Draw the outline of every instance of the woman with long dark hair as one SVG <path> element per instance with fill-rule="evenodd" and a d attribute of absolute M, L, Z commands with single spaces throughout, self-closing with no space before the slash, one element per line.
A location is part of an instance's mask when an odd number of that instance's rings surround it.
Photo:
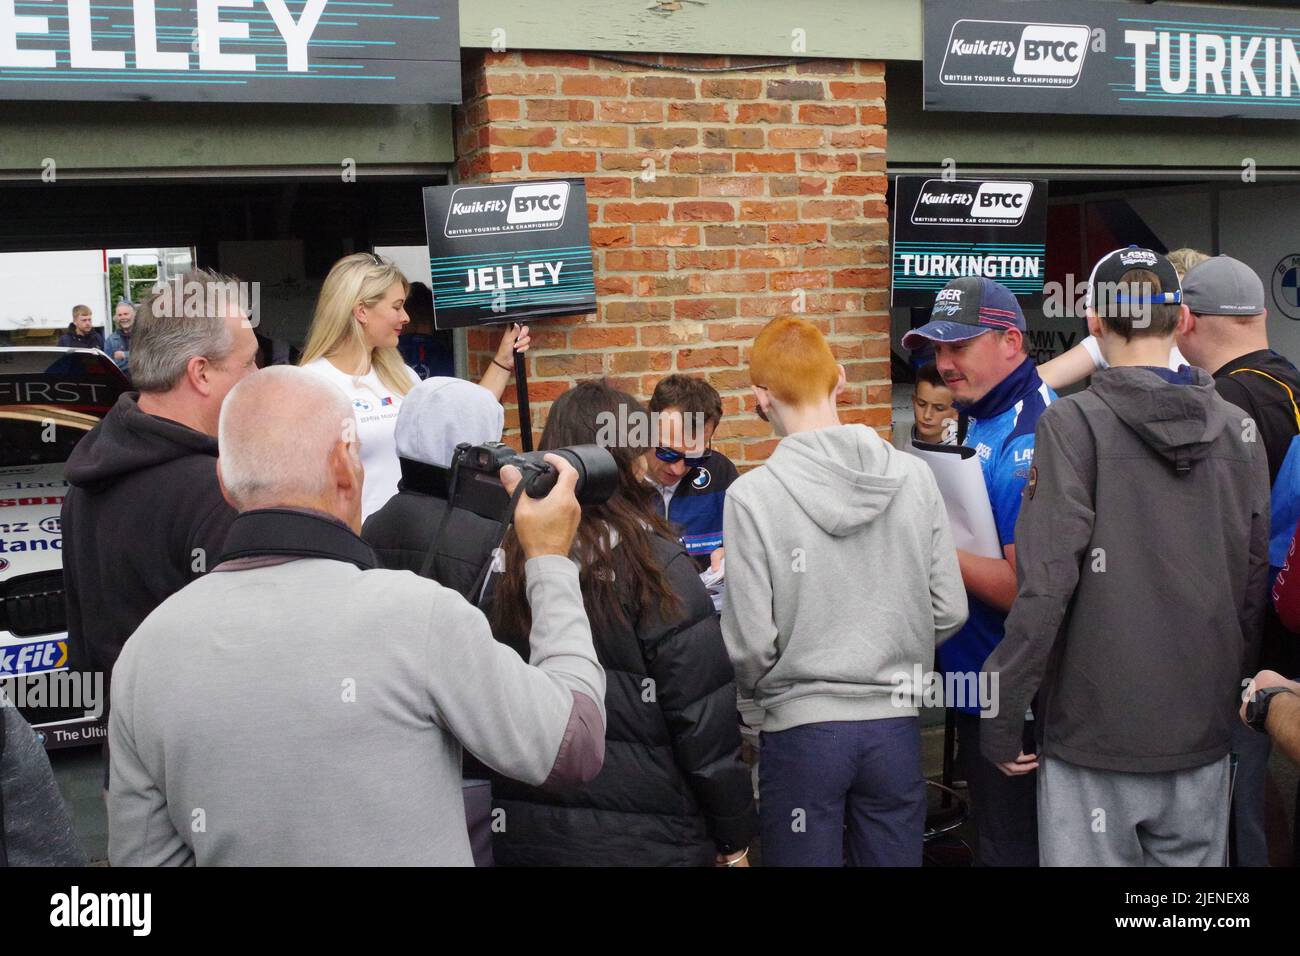
<path fill-rule="evenodd" d="M 641 457 L 648 448 L 619 443 L 609 449 L 619 468 L 618 489 L 605 504 L 585 505 L 572 556 L 579 563 L 581 586 L 599 660 L 607 672 L 605 765 L 595 780 L 580 789 L 554 793 L 497 776 L 493 782 L 494 805 L 504 811 L 505 826 L 493 838 L 498 865 L 743 865 L 756 825 L 749 772 L 740 760 L 734 677 L 710 597 L 672 528 L 655 512 Z M 552 405 L 540 445 L 543 450 L 598 442 L 604 425 L 648 420 L 638 401 L 603 382 L 586 382 L 565 393 Z M 493 634 L 527 657 L 531 618 L 524 588 L 523 555 L 513 540 L 506 546 L 506 569 L 492 603 Z"/>

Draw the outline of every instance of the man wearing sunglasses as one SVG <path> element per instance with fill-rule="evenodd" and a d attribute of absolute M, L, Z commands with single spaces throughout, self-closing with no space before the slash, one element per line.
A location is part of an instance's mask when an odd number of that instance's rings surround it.
<path fill-rule="evenodd" d="M 719 570 L 723 555 L 723 509 L 726 490 L 738 475 L 735 465 L 723 454 L 711 448 L 711 440 L 722 416 L 721 398 L 716 390 L 704 380 L 681 374 L 672 374 L 660 381 L 651 397 L 650 410 L 657 420 L 658 438 L 656 445 L 646 456 L 647 478 L 659 494 L 659 512 L 680 528 L 683 544 L 701 571 Z"/>

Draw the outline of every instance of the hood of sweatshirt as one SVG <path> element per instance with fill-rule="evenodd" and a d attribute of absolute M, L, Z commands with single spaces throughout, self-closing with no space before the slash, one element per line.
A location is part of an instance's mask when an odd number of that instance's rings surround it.
<path fill-rule="evenodd" d="M 1229 415 L 1223 403 L 1218 401 L 1213 379 L 1203 370 L 1183 367 L 1176 378 L 1163 370 L 1130 366 L 1113 368 L 1095 374 L 1091 389 L 1147 446 L 1174 464 L 1195 462 L 1206 456 L 1215 441 L 1229 424 Z"/>
<path fill-rule="evenodd" d="M 831 536 L 848 536 L 875 519 L 887 509 L 901 487 L 904 475 L 903 454 L 882 440 L 875 431 L 862 424 L 836 426 L 792 435 L 782 440 L 765 466 L 790 494 L 810 519 Z"/>
<path fill-rule="evenodd" d="M 144 413 L 138 407 L 138 392 L 122 394 L 104 419 L 78 443 L 69 457 L 65 474 L 70 484 L 92 493 L 102 490 L 128 474 L 196 454 L 204 454 L 217 458 L 217 439 L 176 422 Z"/>

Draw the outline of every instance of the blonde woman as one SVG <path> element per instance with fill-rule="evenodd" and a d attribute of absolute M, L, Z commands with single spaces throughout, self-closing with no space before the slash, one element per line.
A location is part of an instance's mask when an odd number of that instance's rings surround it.
<path fill-rule="evenodd" d="M 404 364 L 397 347 L 400 332 L 410 320 L 404 308 L 410 285 L 396 265 L 373 253 L 355 253 L 335 262 L 322 287 L 299 365 L 332 380 L 351 400 L 356 416 L 365 478 L 363 493 L 363 520 L 381 507 L 397 492 L 400 470 L 395 441 L 395 425 L 403 397 L 420 379 Z M 513 373 L 512 351 L 526 351 L 529 339 L 527 327 L 508 328 L 481 384 L 500 398 Z"/>

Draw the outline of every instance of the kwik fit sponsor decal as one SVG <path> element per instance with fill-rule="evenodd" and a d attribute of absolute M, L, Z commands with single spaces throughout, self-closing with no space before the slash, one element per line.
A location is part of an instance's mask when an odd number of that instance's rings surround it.
<path fill-rule="evenodd" d="M 1032 306 L 1040 302 L 1046 273 L 1045 244 L 1047 184 L 1042 181 L 952 180 L 902 175 L 896 179 L 892 284 L 894 306 L 931 307 L 935 294 L 952 279 L 963 276 L 982 276 L 1000 282 Z"/>
<path fill-rule="evenodd" d="M 425 200 L 436 327 L 440 329 L 517 321 L 594 311 L 596 302 L 584 183 L 581 179 L 555 181 L 425 188 Z"/>
<path fill-rule="evenodd" d="M 911 215 L 913 225 L 928 225 L 937 224 L 1015 226 L 1022 222 L 1033 196 L 1034 186 L 1032 182 L 1015 182 L 929 179 L 923 183 Z"/>
<path fill-rule="evenodd" d="M 1088 26 L 1076 24 L 1047 24 L 968 19 L 961 19 L 952 25 L 940 72 L 940 82 L 948 85 L 1072 87 L 1078 82 L 1087 52 L 1091 32 Z"/>
<path fill-rule="evenodd" d="M 1240 10 L 1173 5 L 1139 6 L 1109 2 L 1046 0 L 925 0 L 925 108 L 931 110 L 1204 116 L 1300 117 L 1300 11 Z"/>

